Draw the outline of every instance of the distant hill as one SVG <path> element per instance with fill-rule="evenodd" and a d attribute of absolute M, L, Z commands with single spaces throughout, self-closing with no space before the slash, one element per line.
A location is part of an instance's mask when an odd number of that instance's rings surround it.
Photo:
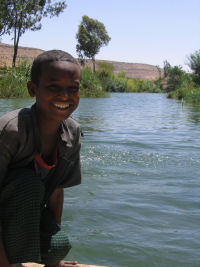
<path fill-rule="evenodd" d="M 0 43 L 0 66 L 2 66 L 5 64 L 8 66 L 12 66 L 13 48 L 13 47 L 14 46 L 3 43 Z M 19 47 L 18 50 L 18 55 L 17 60 L 22 60 L 26 58 L 27 58 L 30 63 L 34 60 L 35 56 L 36 57 L 43 52 L 43 50 L 35 48 L 21 47 Z"/>
<path fill-rule="evenodd" d="M 116 74 L 120 72 L 125 72 L 127 77 L 132 78 L 136 78 L 144 80 L 151 80 L 155 79 L 159 77 L 159 72 L 157 67 L 152 65 L 147 64 L 133 63 L 122 62 L 114 61 L 100 60 L 96 60 L 102 62 L 102 61 L 111 63 L 114 67 L 114 74 Z"/>
<path fill-rule="evenodd" d="M 107 62 L 112 63 L 114 66 L 114 73 L 117 74 L 117 73 L 122 71 L 126 73 L 127 77 L 132 78 L 137 78 L 145 80 L 150 80 L 155 79 L 159 77 L 159 72 L 156 66 L 150 65 L 148 64 L 130 63 L 113 61 L 105 61 Z M 4 43 L 0 43 L 0 66 L 3 66 L 5 63 L 7 66 L 11 66 L 12 64 L 13 46 Z M 18 60 L 23 60 L 21 59 L 27 58 L 30 63 L 34 60 L 33 59 L 43 52 L 44 50 L 39 49 L 35 48 L 23 47 L 19 47 L 18 52 Z M 98 60 L 100 61 L 104 61 L 106 60 Z"/>

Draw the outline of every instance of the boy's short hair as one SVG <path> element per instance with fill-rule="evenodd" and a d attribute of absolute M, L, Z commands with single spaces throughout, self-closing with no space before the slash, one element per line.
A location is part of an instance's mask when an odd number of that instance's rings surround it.
<path fill-rule="evenodd" d="M 44 52 L 34 59 L 31 70 L 31 81 L 38 85 L 39 83 L 40 78 L 42 70 L 42 68 L 44 64 L 56 61 L 65 61 L 73 63 L 79 65 L 78 62 L 73 56 L 66 52 L 61 50 L 49 50 L 51 51 L 46 51 Z"/>

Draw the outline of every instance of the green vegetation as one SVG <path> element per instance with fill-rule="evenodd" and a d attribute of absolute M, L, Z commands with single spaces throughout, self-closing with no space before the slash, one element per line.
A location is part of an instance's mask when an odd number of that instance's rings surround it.
<path fill-rule="evenodd" d="M 65 1 L 56 2 L 49 0 L 48 1 L 42 0 L 0 0 L 0 21 L 1 25 L 0 28 L 0 36 L 4 34 L 9 34 L 13 33 L 14 47 L 13 62 L 13 66 L 15 66 L 17 56 L 19 40 L 22 35 L 28 30 L 35 31 L 40 30 L 42 26 L 40 22 L 44 16 L 45 17 L 50 16 L 50 18 L 54 16 L 58 16 L 66 7 Z"/>
<path fill-rule="evenodd" d="M 77 35 L 76 36 L 78 43 L 76 47 L 76 50 L 80 59 L 82 59 L 83 64 L 84 62 L 84 57 L 86 57 L 92 59 L 93 65 L 93 70 L 95 73 L 95 57 L 96 55 L 99 51 L 101 47 L 108 44 L 110 40 L 110 37 L 109 37 L 105 28 L 104 24 L 85 15 L 85 16 L 82 17 L 82 21 L 79 26 Z"/>

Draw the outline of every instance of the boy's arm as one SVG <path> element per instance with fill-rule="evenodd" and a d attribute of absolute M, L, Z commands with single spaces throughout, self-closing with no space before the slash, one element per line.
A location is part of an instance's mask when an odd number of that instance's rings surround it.
<path fill-rule="evenodd" d="M 53 213 L 57 222 L 57 223 L 61 224 L 61 220 L 63 207 L 64 197 L 64 192 L 63 188 L 57 188 L 52 194 L 49 200 L 48 205 L 51 210 Z"/>

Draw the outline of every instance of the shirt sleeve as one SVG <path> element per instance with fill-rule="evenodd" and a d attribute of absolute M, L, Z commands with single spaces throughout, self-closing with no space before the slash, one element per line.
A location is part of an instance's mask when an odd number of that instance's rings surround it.
<path fill-rule="evenodd" d="M 58 185 L 58 187 L 62 187 L 64 188 L 73 186 L 78 185 L 80 184 L 82 179 L 81 170 L 80 154 L 81 142 L 81 132 L 79 127 L 77 130 L 77 137 L 75 142 L 73 145 L 73 151 L 68 159 L 64 161 L 62 165 L 65 165 L 65 174 L 62 178 Z"/>
<path fill-rule="evenodd" d="M 14 156 L 17 152 L 18 146 L 18 138 L 16 132 L 12 131 L 8 131 L 5 127 L 1 132 L 0 130 L 0 193 L 1 195 L 1 191 L 2 185 L 7 173 L 8 167 L 12 160 Z"/>

